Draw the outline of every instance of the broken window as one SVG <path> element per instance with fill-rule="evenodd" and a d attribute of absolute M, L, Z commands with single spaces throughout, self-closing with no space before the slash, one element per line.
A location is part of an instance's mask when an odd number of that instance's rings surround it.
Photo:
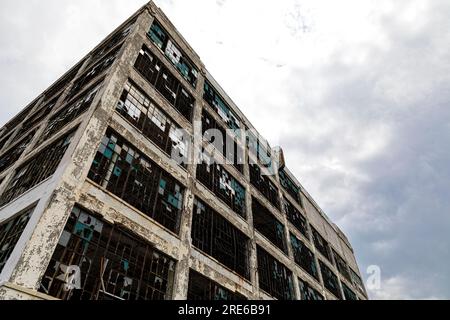
<path fill-rule="evenodd" d="M 11 166 L 18 160 L 30 143 L 34 136 L 35 132 L 32 132 L 19 142 L 19 143 L 12 147 L 5 153 L 0 157 L 0 173 L 1 173 L 5 170 Z"/>
<path fill-rule="evenodd" d="M 336 264 L 336 266 L 338 270 L 341 274 L 343 276 L 349 281 L 351 282 L 351 276 L 347 265 L 343 258 L 334 250 L 333 249 L 334 260 Z"/>
<path fill-rule="evenodd" d="M 290 203 L 287 199 L 283 198 L 283 207 L 288 219 L 295 227 L 305 238 L 309 239 L 309 235 L 307 221 L 306 219 L 294 205 Z"/>
<path fill-rule="evenodd" d="M 101 84 L 97 83 L 87 90 L 86 90 L 84 94 L 72 102 L 69 102 L 68 106 L 62 107 L 49 121 L 43 133 L 42 137 L 39 141 L 43 141 L 52 136 L 57 132 L 77 118 L 82 114 L 88 110 L 97 93 L 101 89 Z"/>
<path fill-rule="evenodd" d="M 183 160 L 183 164 L 187 165 L 189 154 L 189 141 L 188 136 L 181 132 L 181 128 L 158 106 L 135 85 L 128 81 L 117 106 L 116 111 L 129 121 L 148 138 L 161 148 L 165 152 L 171 157 L 174 151 L 178 152 L 178 157 Z"/>
<path fill-rule="evenodd" d="M 357 296 L 356 295 L 346 284 L 342 282 L 342 287 L 345 299 L 346 300 L 358 300 Z"/>
<path fill-rule="evenodd" d="M 240 145 L 235 138 L 229 136 L 225 129 L 220 125 L 215 120 L 206 110 L 203 110 L 202 115 L 202 134 L 206 141 L 212 145 L 227 159 L 227 163 L 232 163 L 235 168 L 240 172 L 243 173 L 244 168 L 243 164 L 245 163 L 244 157 L 244 153 L 243 149 Z M 216 135 L 220 133 L 220 139 Z"/>
<path fill-rule="evenodd" d="M 92 55 L 91 61 L 94 63 L 100 59 L 106 54 L 113 48 L 120 44 L 120 48 L 121 48 L 123 44 L 125 39 L 129 36 L 133 29 L 133 26 L 135 21 L 133 19 L 133 21 L 129 23 L 117 32 L 98 48 Z"/>
<path fill-rule="evenodd" d="M 315 279 L 319 280 L 318 270 L 313 252 L 300 240 L 292 234 L 290 235 L 292 248 L 293 249 L 294 259 L 297 264 L 309 274 L 315 278 Z"/>
<path fill-rule="evenodd" d="M 93 80 L 110 68 L 116 59 L 120 51 L 120 48 L 116 48 L 108 54 L 97 63 L 93 66 L 88 68 L 80 77 L 76 79 L 71 90 L 66 99 L 66 101 L 69 101 L 84 89 L 86 85 L 87 85 Z"/>
<path fill-rule="evenodd" d="M 250 181 L 253 186 L 258 190 L 268 199 L 270 203 L 278 209 L 280 208 L 279 204 L 279 196 L 278 189 L 268 176 L 262 175 L 261 169 L 258 165 L 254 164 L 250 164 Z"/>
<path fill-rule="evenodd" d="M 153 248 L 151 244 L 132 233 L 120 225 L 112 225 L 104 220 L 81 209 L 75 207 L 72 212 L 53 254 L 51 261 L 41 282 L 39 291 L 62 300 L 159 300 L 170 299 L 175 269 L 175 261 Z"/>
<path fill-rule="evenodd" d="M 91 168 L 88 177 L 92 180 L 119 197 L 168 229 L 174 232 L 178 232 L 179 220 L 182 210 L 183 196 L 184 190 L 180 183 L 174 178 L 145 156 L 135 147 L 126 141 L 119 135 L 109 129 L 102 141 Z"/>
<path fill-rule="evenodd" d="M 339 283 L 337 276 L 333 273 L 333 272 L 326 264 L 319 260 L 319 263 L 324 284 L 325 288 L 327 289 L 337 297 L 337 298 L 342 299 Z"/>
<path fill-rule="evenodd" d="M 15 131 L 11 131 L 7 134 L 6 134 L 1 137 L 0 138 L 0 151 L 6 144 L 6 143 L 11 137 L 14 132 Z M 5 132 L 7 130 L 6 128 Z"/>
<path fill-rule="evenodd" d="M 12 218 L 0 223 L 0 275 L 2 271 L 13 251 L 23 232 L 26 227 L 33 212 L 34 208 L 35 207 L 28 209 Z"/>
<path fill-rule="evenodd" d="M 301 296 L 301 300 L 307 300 L 311 301 L 324 300 L 324 298 L 322 294 L 321 294 L 311 286 L 308 282 L 304 281 L 301 279 L 299 279 L 300 291 Z"/>
<path fill-rule="evenodd" d="M 18 133 L 17 135 L 19 138 L 23 134 L 27 132 L 38 124 L 42 122 L 50 113 L 53 109 L 59 97 L 57 96 L 50 102 L 44 105 L 37 110 L 36 110 L 32 116 L 28 118 L 26 122 L 23 123 L 22 127 Z"/>
<path fill-rule="evenodd" d="M 275 216 L 255 198 L 252 196 L 252 209 L 254 224 L 255 229 L 263 235 L 276 246 L 280 249 L 285 253 L 288 253 L 285 238 L 285 228 L 283 224 L 275 218 Z"/>
<path fill-rule="evenodd" d="M 238 117 L 231 109 L 228 105 L 208 81 L 205 81 L 204 90 L 204 94 L 203 98 L 216 112 L 223 120 L 225 122 L 229 129 L 236 130 L 240 129 L 240 121 Z"/>
<path fill-rule="evenodd" d="M 192 121 L 192 116 L 195 100 L 194 98 L 174 76 L 170 72 L 154 54 L 144 45 L 141 50 L 135 65 L 136 70 L 152 85 L 153 85 L 160 94 L 184 116 L 187 120 Z"/>
<path fill-rule="evenodd" d="M 197 179 L 229 206 L 232 210 L 244 218 L 246 217 L 245 196 L 246 191 L 242 185 L 220 165 L 215 163 L 214 159 L 203 152 L 201 162 L 197 167 Z"/>
<path fill-rule="evenodd" d="M 155 45 L 162 50 L 171 63 L 173 64 L 183 77 L 186 80 L 195 88 L 197 84 L 198 76 L 198 71 L 194 65 L 184 52 L 182 52 L 159 23 L 155 20 L 152 25 L 148 35 Z"/>
<path fill-rule="evenodd" d="M 219 300 L 226 301 L 247 300 L 246 297 L 236 292 L 232 292 L 217 283 L 194 271 L 190 269 L 189 278 L 188 295 L 187 299 L 190 301 L 215 301 Z"/>
<path fill-rule="evenodd" d="M 267 252 L 259 246 L 257 246 L 257 258 L 258 264 L 259 284 L 260 288 L 279 300 L 295 300 L 293 287 L 292 272 L 286 267 Z"/>
<path fill-rule="evenodd" d="M 282 171 L 279 171 L 280 182 L 283 188 L 284 189 L 289 193 L 298 204 L 302 205 L 302 203 L 300 195 L 300 187 L 295 184 L 294 182 L 284 170 L 280 170 Z"/>
<path fill-rule="evenodd" d="M 271 148 L 268 142 L 254 130 L 247 129 L 246 134 L 246 143 L 249 154 L 253 156 L 255 159 L 250 158 L 250 163 L 259 164 L 264 168 L 269 169 L 273 167 L 272 159 L 272 155 Z"/>
<path fill-rule="evenodd" d="M 243 277 L 249 279 L 248 253 L 249 249 L 248 245 L 249 239 L 239 230 L 235 227 L 222 216 L 204 203 L 198 199 L 195 199 L 194 206 L 192 232 L 192 244 L 205 253 L 213 257 L 226 266 L 239 274 Z"/>
<path fill-rule="evenodd" d="M 332 259 L 330 251 L 329 245 L 325 239 L 313 228 L 312 227 L 312 232 L 314 243 L 315 246 L 318 250 L 328 261 L 332 262 Z"/>
<path fill-rule="evenodd" d="M 31 189 L 54 174 L 60 162 L 72 140 L 75 131 L 72 131 L 41 151 L 35 156 L 29 160 L 18 169 L 6 188 L 6 189 L 0 197 L 0 207 L 10 202 L 27 191 Z"/>
<path fill-rule="evenodd" d="M 56 94 L 61 93 L 64 89 L 68 87 L 71 82 L 76 76 L 81 67 L 84 62 L 81 62 L 77 65 L 52 86 L 45 92 L 45 100 L 48 101 L 48 100 L 53 98 Z"/>
<path fill-rule="evenodd" d="M 354 271 L 350 268 L 349 269 L 350 273 L 352 281 L 352 282 L 359 292 L 366 297 L 367 297 L 367 295 L 365 291 L 363 283 L 359 275 Z"/>

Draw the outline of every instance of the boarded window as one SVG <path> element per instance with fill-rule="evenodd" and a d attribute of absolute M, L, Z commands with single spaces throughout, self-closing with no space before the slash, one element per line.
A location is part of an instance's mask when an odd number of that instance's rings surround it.
<path fill-rule="evenodd" d="M 315 278 L 315 279 L 319 280 L 319 275 L 318 270 L 313 252 L 300 240 L 292 234 L 290 235 L 292 248 L 293 249 L 294 259 L 297 264 L 309 274 Z"/>
<path fill-rule="evenodd" d="M 247 300 L 246 297 L 236 292 L 232 292 L 219 284 L 192 270 L 190 270 L 189 279 L 188 295 L 187 299 L 191 301 L 215 301 L 219 300 L 228 301 L 243 300 Z"/>
<path fill-rule="evenodd" d="M 126 141 L 119 135 L 109 129 L 102 141 L 91 168 L 88 177 L 92 180 L 119 197 L 168 229 L 174 232 L 178 232 L 179 220 L 182 211 L 183 195 L 184 190 L 180 183 L 145 156 L 135 147 Z"/>
<path fill-rule="evenodd" d="M 195 100 L 191 94 L 184 87 L 170 72 L 154 54 L 144 45 L 135 64 L 136 69 L 150 84 L 154 86 L 159 93 L 184 116 L 187 120 L 191 121 Z"/>
<path fill-rule="evenodd" d="M 280 182 L 284 190 L 286 190 L 293 198 L 298 204 L 302 205 L 300 194 L 300 188 L 289 176 L 283 169 L 279 173 Z"/>
<path fill-rule="evenodd" d="M 342 299 L 339 283 L 337 276 L 333 273 L 333 272 L 326 264 L 319 260 L 319 263 L 323 280 L 325 288 L 329 290 L 332 294 L 336 296 L 337 298 Z"/>
<path fill-rule="evenodd" d="M 0 223 L 0 274 L 12 253 L 23 232 L 26 227 L 33 212 L 34 207 L 27 210 L 6 221 Z"/>
<path fill-rule="evenodd" d="M 309 239 L 309 234 L 307 222 L 306 218 L 302 215 L 298 209 L 286 199 L 283 199 L 283 207 L 288 219 L 301 234 L 307 239 Z"/>
<path fill-rule="evenodd" d="M 299 278 L 300 292 L 301 296 L 301 300 L 307 300 L 311 301 L 324 300 L 324 297 L 307 282 L 300 279 Z"/>
<path fill-rule="evenodd" d="M 262 248 L 257 245 L 257 256 L 258 266 L 259 282 L 260 288 L 279 300 L 295 300 L 293 287 L 292 272 Z"/>
<path fill-rule="evenodd" d="M 318 232 L 318 231 L 313 228 L 312 227 L 312 232 L 314 243 L 314 244 L 317 249 L 328 261 L 332 262 L 332 261 L 329 244 L 328 243 Z"/>
<path fill-rule="evenodd" d="M 1 173 L 8 168 L 14 164 L 20 157 L 33 139 L 35 132 L 32 132 L 19 142 L 19 143 L 12 147 L 3 154 L 0 158 L 0 173 Z"/>
<path fill-rule="evenodd" d="M 280 208 L 279 196 L 278 189 L 275 184 L 271 182 L 270 177 L 262 175 L 261 169 L 258 165 L 254 164 L 250 164 L 250 178 L 251 184 L 263 194 L 270 203 L 278 209 Z"/>
<path fill-rule="evenodd" d="M 47 139 L 52 136 L 63 128 L 88 110 L 92 103 L 97 93 L 101 87 L 101 83 L 97 83 L 84 92 L 85 93 L 77 98 L 66 106 L 62 107 L 54 116 L 52 116 L 47 125 L 40 140 L 41 142 Z"/>
<path fill-rule="evenodd" d="M 129 82 L 125 85 L 124 90 L 117 106 L 116 111 L 129 121 L 148 138 L 152 141 L 171 157 L 174 151 L 178 153 L 178 158 L 183 159 L 183 164 L 187 165 L 189 154 L 189 141 L 190 137 L 184 132 L 180 131 L 181 129 L 169 116 L 135 85 Z"/>
<path fill-rule="evenodd" d="M 74 130 L 44 149 L 18 169 L 14 176 L 9 183 L 6 189 L 0 197 L 0 207 L 10 202 L 27 191 L 31 189 L 54 174 L 60 162 L 72 140 L 74 134 Z"/>
<path fill-rule="evenodd" d="M 155 45 L 162 50 L 168 59 L 175 67 L 180 73 L 186 81 L 187 81 L 195 88 L 197 84 L 198 76 L 198 71 L 194 65 L 184 52 L 182 52 L 168 34 L 156 20 L 155 20 L 152 25 L 148 35 Z"/>
<path fill-rule="evenodd" d="M 283 224 L 275 218 L 273 214 L 257 200 L 254 198 L 252 198 L 252 209 L 254 224 L 255 229 L 263 235 L 276 246 L 285 253 L 288 253 L 285 238 L 285 228 Z"/>
<path fill-rule="evenodd" d="M 246 191 L 242 185 L 220 165 L 214 163 L 214 159 L 203 152 L 201 162 L 197 167 L 197 179 L 216 195 L 230 207 L 231 209 L 242 217 L 246 218 L 245 195 Z"/>
<path fill-rule="evenodd" d="M 195 199 L 194 206 L 192 232 L 192 244 L 197 248 L 209 255 L 213 257 L 226 266 L 239 274 L 243 277 L 249 279 L 248 253 L 249 249 L 248 245 L 249 241 L 248 237 L 235 227 L 222 216 L 204 203 L 198 199 Z"/>
<path fill-rule="evenodd" d="M 237 115 L 233 112 L 229 106 L 219 94 L 215 88 L 207 81 L 205 81 L 204 90 L 204 94 L 203 98 L 216 112 L 223 120 L 226 124 L 229 129 L 236 130 L 240 129 L 240 121 Z"/>
<path fill-rule="evenodd" d="M 164 254 L 154 249 L 152 245 L 139 237 L 128 232 L 125 228 L 118 225 L 112 225 L 101 219 L 85 211 L 75 207 L 72 212 L 45 274 L 41 283 L 39 291 L 63 300 L 159 300 L 170 299 L 172 289 L 175 266 L 175 261 Z"/>

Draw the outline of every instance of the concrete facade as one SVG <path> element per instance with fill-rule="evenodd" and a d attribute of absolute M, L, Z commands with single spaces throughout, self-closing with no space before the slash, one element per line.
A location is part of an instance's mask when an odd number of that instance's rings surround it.
<path fill-rule="evenodd" d="M 32 140 L 14 163 L 0 173 L 0 199 L 4 196 L 21 167 L 47 147 L 75 128 L 75 133 L 56 169 L 52 175 L 0 207 L 0 226 L 8 222 L 26 209 L 33 208 L 29 219 L 0 273 L 0 299 L 55 299 L 41 291 L 41 283 L 73 209 L 76 206 L 100 216 L 104 221 L 125 227 L 176 262 L 167 298 L 182 300 L 188 298 L 190 271 L 195 271 L 228 290 L 250 299 L 274 299 L 274 296 L 260 288 L 257 246 L 262 248 L 291 272 L 293 298 L 301 300 L 300 280 L 305 281 L 328 301 L 339 298 L 325 287 L 321 271 L 317 280 L 295 262 L 290 233 L 294 235 L 313 253 L 317 267 L 320 261 L 329 267 L 336 277 L 341 297 L 344 283 L 360 299 L 367 299 L 364 287 L 358 289 L 357 282 L 345 278 L 337 267 L 333 254 L 329 260 L 316 249 L 311 230 L 315 229 L 327 242 L 328 250 L 336 252 L 357 276 L 361 276 L 351 245 L 343 233 L 326 216 L 298 181 L 285 169 L 290 178 L 300 189 L 301 204 L 297 203 L 281 184 L 278 172 L 269 178 L 278 190 L 279 201 L 284 197 L 307 219 L 308 236 L 304 235 L 291 223 L 281 207 L 275 207 L 251 182 L 249 164 L 244 164 L 242 173 L 230 164 L 223 164 L 224 169 L 245 188 L 246 218 L 240 217 L 197 179 L 197 165 L 189 164 L 185 167 L 175 164 L 172 158 L 115 110 L 126 83 L 130 81 L 144 92 L 175 122 L 193 136 L 195 132 L 194 124 L 202 121 L 202 111 L 206 110 L 220 124 L 226 128 L 223 118 L 203 99 L 205 79 L 212 85 L 239 119 L 241 128 L 253 129 L 252 125 L 207 71 L 201 60 L 160 9 L 150 2 L 117 29 L 65 76 L 69 80 L 52 96 L 48 96 L 57 83 L 26 107 L 23 112 L 0 130 L 0 159 L 13 149 L 17 142 L 30 132 L 35 132 Z M 169 230 L 113 193 L 87 177 L 107 128 L 111 129 L 178 181 L 184 189 L 182 206 L 177 233 Z M 248 279 L 193 246 L 191 235 L 195 197 L 206 203 L 248 238 Z M 50 120 L 67 106 L 67 97 L 76 82 L 94 63 L 96 50 L 109 41 L 132 21 L 131 32 L 108 51 L 121 48 L 112 65 L 89 81 L 85 87 L 105 77 L 101 88 L 87 110 L 44 141 L 42 137 Z M 147 46 L 195 100 L 191 122 L 183 116 L 133 67 L 143 45 Z M 147 34 L 156 19 L 180 50 L 199 71 L 196 87 L 192 86 Z M 252 196 L 262 203 L 284 227 L 284 236 L 287 252 L 282 251 L 253 227 Z M 21 130 L 40 109 L 54 97 L 58 97 L 51 111 L 25 132 Z M 190 147 L 189 158 L 195 158 L 195 148 Z M 247 149 L 244 157 L 249 158 Z"/>

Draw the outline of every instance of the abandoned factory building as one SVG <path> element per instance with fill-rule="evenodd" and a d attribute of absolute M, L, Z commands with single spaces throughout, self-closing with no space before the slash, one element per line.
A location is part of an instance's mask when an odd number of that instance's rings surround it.
<path fill-rule="evenodd" d="M 270 148 L 243 114 L 208 72 L 198 56 L 157 6 L 150 1 L 0 130 L 0 299 L 103 299 L 113 300 L 146 299 L 241 300 L 250 299 L 345 300 L 368 299 L 352 247 L 344 234 L 327 217 L 290 171 L 280 148 Z M 211 128 L 227 137 L 223 148 L 211 146 L 214 138 L 207 134 Z M 194 143 L 197 124 L 201 124 L 201 143 Z M 253 132 L 243 138 L 238 132 Z M 176 155 L 184 161 L 175 161 L 172 155 Z M 201 148 L 201 157 L 194 161 Z"/>

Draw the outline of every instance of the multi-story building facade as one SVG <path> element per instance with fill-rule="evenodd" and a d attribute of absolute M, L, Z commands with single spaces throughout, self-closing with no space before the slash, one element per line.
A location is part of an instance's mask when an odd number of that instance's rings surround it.
<path fill-rule="evenodd" d="M 343 233 L 326 216 L 284 164 L 281 150 L 269 148 L 248 120 L 207 71 L 197 55 L 159 8 L 151 2 L 142 8 L 0 130 L 0 299 L 302 299 L 367 299 L 352 247 Z M 211 147 L 217 136 L 214 132 L 223 134 L 225 144 Z"/>

